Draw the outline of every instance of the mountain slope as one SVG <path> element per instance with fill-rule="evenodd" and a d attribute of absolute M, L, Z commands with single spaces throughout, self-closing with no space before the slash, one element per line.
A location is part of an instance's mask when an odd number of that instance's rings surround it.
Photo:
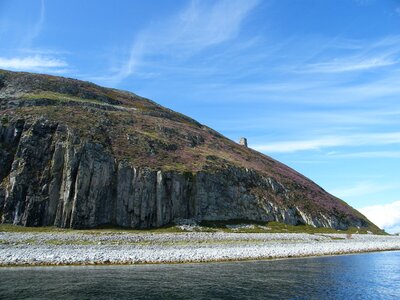
<path fill-rule="evenodd" d="M 137 228 L 160 227 L 178 219 L 215 220 L 241 219 L 259 221 L 277 221 L 289 224 L 308 224 L 319 227 L 329 227 L 339 229 L 354 227 L 377 229 L 374 225 L 358 212 L 297 172 L 269 157 L 238 144 L 190 118 L 163 107 L 149 100 L 128 92 L 105 88 L 86 82 L 53 76 L 0 71 L 0 213 L 2 222 L 31 226 L 55 225 L 60 227 L 87 228 L 108 224 L 118 226 Z"/>

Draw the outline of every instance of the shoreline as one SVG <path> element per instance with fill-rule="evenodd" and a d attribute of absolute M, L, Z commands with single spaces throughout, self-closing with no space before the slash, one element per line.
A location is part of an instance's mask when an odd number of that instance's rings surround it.
<path fill-rule="evenodd" d="M 100 235 L 96 235 L 81 233 L 0 233 L 0 267 L 70 266 L 96 266 L 154 264 L 164 264 L 249 261 L 284 259 L 356 254 L 385 251 L 400 251 L 400 237 L 394 236 L 360 235 L 354 234 L 351 239 L 346 239 L 346 234 L 252 233 L 212 233 L 192 232 L 186 233 L 150 234 L 152 233 L 136 234 L 126 233 L 118 234 L 108 233 Z"/>
<path fill-rule="evenodd" d="M 203 264 L 224 263 L 247 262 L 270 261 L 288 260 L 303 259 L 309 259 L 325 257 L 346 256 L 364 254 L 372 253 L 391 252 L 400 252 L 400 248 L 398 249 L 370 250 L 355 252 L 349 252 L 333 254 L 309 255 L 298 256 L 282 257 L 262 257 L 255 259 L 250 258 L 236 259 L 215 260 L 205 261 L 192 261 L 178 262 L 174 261 L 166 262 L 147 262 L 139 263 L 135 262 L 115 263 L 98 262 L 77 264 L 72 263 L 70 264 L 59 264 L 55 263 L 43 264 L 12 264 L 6 265 L 0 264 L 0 269 L 11 268 L 29 268 L 44 267 L 42 268 L 51 267 L 103 267 L 118 266 L 122 267 L 150 265 L 170 265 Z"/>

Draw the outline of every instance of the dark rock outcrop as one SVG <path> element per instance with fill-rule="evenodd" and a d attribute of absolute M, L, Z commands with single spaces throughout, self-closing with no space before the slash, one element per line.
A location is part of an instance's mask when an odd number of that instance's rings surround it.
<path fill-rule="evenodd" d="M 177 219 L 212 220 L 228 220 L 277 221 L 289 224 L 308 224 L 318 227 L 345 229 L 349 227 L 376 228 L 370 221 L 346 204 L 328 193 L 311 181 L 281 163 L 250 149 L 236 144 L 210 129 L 187 117 L 174 112 L 133 94 L 102 88 L 89 83 L 57 77 L 0 71 L 1 78 L 0 91 L 0 210 L 1 222 L 29 226 L 55 226 L 73 228 L 87 228 L 108 225 L 136 228 L 158 227 L 172 223 Z"/>

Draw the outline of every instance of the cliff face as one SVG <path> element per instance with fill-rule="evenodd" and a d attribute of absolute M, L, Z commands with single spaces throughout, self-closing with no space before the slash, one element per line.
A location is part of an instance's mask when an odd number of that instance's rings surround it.
<path fill-rule="evenodd" d="M 162 107 L 153 102 L 130 93 L 102 88 L 89 83 L 57 77 L 0 71 L 0 210 L 1 222 L 29 226 L 55 226 L 77 228 L 89 228 L 107 224 L 135 228 L 157 227 L 172 223 L 178 219 L 213 220 L 226 220 L 237 219 L 257 221 L 278 221 L 293 225 L 301 224 L 342 229 L 350 227 L 376 228 L 370 221 L 346 204 L 328 193 L 311 181 L 288 167 L 264 155 L 230 141 L 211 129 L 189 118 Z"/>

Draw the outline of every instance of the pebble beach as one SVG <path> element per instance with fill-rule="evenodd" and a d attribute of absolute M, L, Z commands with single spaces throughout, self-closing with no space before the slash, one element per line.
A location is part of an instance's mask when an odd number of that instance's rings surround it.
<path fill-rule="evenodd" d="M 71 232 L 67 233 L 40 233 L 0 232 L 0 266 L 70 265 L 125 264 L 156 263 L 178 263 L 201 262 L 247 260 L 268 259 L 345 254 L 378 251 L 400 250 L 400 237 L 366 234 L 354 234 L 350 236 L 342 234 L 263 233 L 187 232 L 183 233 L 92 233 Z"/>

